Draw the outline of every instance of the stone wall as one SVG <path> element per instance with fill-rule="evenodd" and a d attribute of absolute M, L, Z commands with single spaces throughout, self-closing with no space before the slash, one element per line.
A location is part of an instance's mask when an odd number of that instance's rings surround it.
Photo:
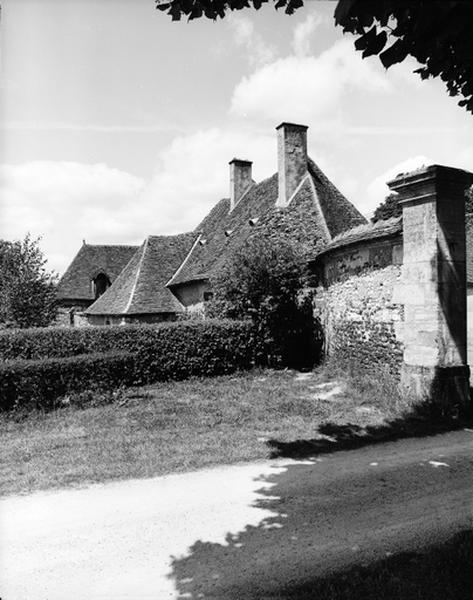
<path fill-rule="evenodd" d="M 472 370 L 473 362 L 473 285 L 468 285 L 467 292 L 467 363 Z"/>
<path fill-rule="evenodd" d="M 360 245 L 343 248 L 325 257 L 322 276 L 324 285 L 319 287 L 315 296 L 315 315 L 321 322 L 324 330 L 326 354 L 341 364 L 349 365 L 364 372 L 373 371 L 377 368 L 388 369 L 394 376 L 399 376 L 403 353 L 403 346 L 397 335 L 403 316 L 402 306 L 394 301 L 393 297 L 400 278 L 402 255 L 402 245 L 397 237 L 396 239 L 371 241 Z"/>
<path fill-rule="evenodd" d="M 198 312 L 202 310 L 204 305 L 204 295 L 209 289 L 208 283 L 204 281 L 196 281 L 194 282 L 173 286 L 172 292 L 178 300 L 185 308 L 187 310 L 191 312 L 196 311 Z"/>
<path fill-rule="evenodd" d="M 402 391 L 410 398 L 433 401 L 444 411 L 458 411 L 470 403 L 469 384 L 469 368 L 467 362 L 467 307 L 465 221 L 465 191 L 473 182 L 473 173 L 434 164 L 406 174 L 400 174 L 387 185 L 396 192 L 402 211 L 402 231 L 399 220 L 388 221 L 351 230 L 332 240 L 312 264 L 321 284 L 315 301 L 315 312 L 324 327 L 326 353 L 334 359 L 371 373 L 381 366 L 397 376 Z M 473 305 L 470 295 L 469 306 Z"/>
<path fill-rule="evenodd" d="M 76 304 L 78 305 L 59 306 L 58 309 L 55 324 L 56 325 L 64 327 L 83 327 L 89 324 L 83 312 L 87 307 L 82 304 Z"/>

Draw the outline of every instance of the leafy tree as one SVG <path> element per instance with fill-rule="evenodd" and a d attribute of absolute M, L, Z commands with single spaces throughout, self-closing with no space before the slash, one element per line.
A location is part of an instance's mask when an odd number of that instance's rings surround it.
<path fill-rule="evenodd" d="M 206 312 L 209 316 L 239 319 L 251 319 L 257 328 L 261 345 L 260 349 L 261 357 L 266 357 L 270 366 L 311 367 L 314 363 L 317 352 L 316 334 L 313 323 L 311 297 L 308 293 L 303 293 L 306 286 L 305 260 L 296 248 L 284 240 L 272 240 L 260 236 L 250 238 L 243 246 L 237 249 L 226 264 L 212 281 L 213 298 L 208 304 Z"/>
<path fill-rule="evenodd" d="M 415 71 L 424 79 L 431 77 L 440 77 L 446 84 L 449 94 L 453 96 L 462 95 L 459 105 L 473 113 L 473 38 L 471 27 L 473 20 L 473 0 L 380 0 L 340 0 L 335 11 L 336 24 L 342 26 L 344 32 L 349 32 L 358 36 L 354 46 L 363 53 L 363 57 L 378 55 L 383 65 L 387 68 L 396 63 L 402 62 L 408 55 L 412 56 L 423 66 Z"/>
<path fill-rule="evenodd" d="M 376 223 L 378 221 L 401 216 L 402 214 L 402 207 L 399 203 L 397 194 L 392 193 L 388 195 L 384 201 L 375 209 L 372 219 L 371 218 L 372 223 Z M 473 185 L 466 192 L 465 212 L 468 214 L 473 214 Z"/>
<path fill-rule="evenodd" d="M 394 217 L 398 217 L 402 215 L 402 206 L 398 203 L 398 194 L 389 194 L 386 198 L 375 210 L 372 219 L 373 224 L 381 220 L 386 220 Z"/>
<path fill-rule="evenodd" d="M 396 63 L 402 62 L 409 55 L 415 58 L 422 66 L 416 71 L 423 80 L 432 77 L 439 77 L 445 82 L 450 96 L 461 96 L 460 104 L 473 114 L 473 37 L 471 29 L 473 21 L 473 0 L 338 0 L 334 15 L 336 25 L 357 36 L 355 47 L 362 52 L 363 57 L 378 55 L 383 65 L 387 68 Z M 179 20 L 184 16 L 191 20 L 204 16 L 210 19 L 222 18 L 230 11 L 251 7 L 257 9 L 270 0 L 173 0 L 169 1 L 155 0 L 157 8 L 167 12 L 173 20 Z M 292 14 L 305 3 L 301 0 L 272 0 L 276 9 L 284 9 L 286 14 Z"/>
<path fill-rule="evenodd" d="M 47 326 L 54 321 L 56 314 L 55 298 L 56 282 L 56 276 L 48 272 L 45 267 L 46 262 L 39 247 L 39 240 L 32 240 L 28 234 L 24 240 L 11 242 L 0 239 L 0 327 L 16 327 L 20 328 L 42 326 Z"/>

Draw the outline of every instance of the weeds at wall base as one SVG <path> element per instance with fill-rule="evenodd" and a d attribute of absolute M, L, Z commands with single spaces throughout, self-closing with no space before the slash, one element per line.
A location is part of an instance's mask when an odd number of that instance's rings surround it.
<path fill-rule="evenodd" d="M 353 397 L 358 400 L 358 405 L 369 404 L 375 404 L 390 418 L 406 418 L 437 422 L 454 421 L 459 419 L 470 420 L 473 416 L 472 401 L 468 407 L 453 405 L 445 398 L 440 401 L 434 401 L 431 397 L 427 396 L 422 400 L 403 392 L 400 387 L 400 378 L 398 373 L 394 373 L 386 367 L 377 366 L 371 371 L 360 370 L 356 360 L 350 361 L 341 361 L 328 356 L 320 367 L 326 377 L 344 381 Z"/>

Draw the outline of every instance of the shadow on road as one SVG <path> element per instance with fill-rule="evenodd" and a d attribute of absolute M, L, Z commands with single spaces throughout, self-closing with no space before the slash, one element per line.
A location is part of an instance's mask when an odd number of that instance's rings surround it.
<path fill-rule="evenodd" d="M 230 544 L 228 548 L 218 550 L 210 545 L 195 545 L 191 557 L 174 563 L 175 577 L 180 599 L 263 600 L 342 600 L 350 599 L 375 600 L 471 600 L 473 585 L 473 572 L 471 568 L 471 559 L 473 555 L 473 531 L 467 531 L 455 535 L 443 544 L 420 552 L 402 552 L 374 563 L 367 567 L 354 567 L 324 578 L 309 578 L 302 584 L 291 584 L 271 591 L 260 589 L 257 577 L 253 578 L 253 573 L 241 573 L 242 579 L 246 579 L 246 586 L 233 586 L 223 590 L 221 585 L 215 585 L 205 561 L 216 560 L 214 554 L 219 551 L 225 559 L 225 564 L 230 573 L 221 570 L 222 560 L 220 556 L 219 576 L 233 579 L 237 570 L 243 566 L 240 554 L 247 552 L 244 548 L 236 548 Z"/>
<path fill-rule="evenodd" d="M 328 422 L 321 424 L 317 429 L 313 438 L 307 439 L 300 439 L 287 442 L 275 439 L 271 439 L 266 442 L 271 451 L 270 458 L 287 458 L 302 459 L 328 453 L 359 448 L 368 445 L 375 444 L 407 438 L 432 436 L 441 433 L 472 427 L 472 420 L 468 418 L 453 418 L 449 417 L 437 418 L 415 413 L 406 417 L 392 420 L 381 425 L 361 427 L 355 424 L 339 424 Z"/>
<path fill-rule="evenodd" d="M 450 469 L 424 465 L 417 454 L 410 463 L 393 461 L 402 451 L 396 443 L 384 447 L 366 448 L 356 455 L 344 454 L 287 464 L 283 470 L 275 465 L 275 473 L 260 479 L 266 484 L 258 492 L 253 506 L 264 509 L 269 516 L 255 526 L 248 526 L 236 534 L 228 534 L 224 543 L 196 541 L 186 556 L 173 558 L 171 576 L 180 599 L 247 600 L 339 600 L 350 598 L 369 600 L 419 599 L 432 600 L 471 600 L 473 587 L 473 536 L 471 503 L 469 499 L 473 476 L 469 459 Z M 323 429 L 341 442 L 327 446 L 329 452 L 342 447 L 354 447 L 353 430 L 328 426 Z M 293 446 L 281 446 L 280 456 L 314 457 L 314 445 L 295 442 Z M 428 451 L 422 450 L 423 456 L 434 456 L 437 440 L 432 439 Z M 405 442 L 412 452 L 418 453 L 419 444 L 413 440 Z M 446 447 L 457 434 L 453 433 L 441 438 Z M 437 433 L 443 429 L 436 427 L 428 432 Z M 378 462 L 369 464 L 374 457 Z"/>
<path fill-rule="evenodd" d="M 340 425 L 329 422 L 320 425 L 310 438 L 290 441 L 268 440 L 272 458 L 295 459 L 300 463 L 288 463 L 282 471 L 275 466 L 274 474 L 260 480 L 266 484 L 258 491 L 254 506 L 270 512 L 257 526 L 248 526 L 236 534 L 228 534 L 224 544 L 197 540 L 186 556 L 173 558 L 171 575 L 180 599 L 245 600 L 338 600 L 349 598 L 368 600 L 420 599 L 431 600 L 471 600 L 473 587 L 473 517 L 469 495 L 473 486 L 473 471 L 468 451 L 453 469 L 437 458 L 440 445 L 447 450 L 459 435 L 458 430 L 471 427 L 471 418 L 442 417 L 421 406 L 405 416 L 377 426 Z M 409 460 L 400 459 L 405 451 L 412 454 Z M 335 453 L 360 448 L 358 453 Z M 398 445 L 381 443 L 404 439 Z M 468 450 L 470 441 L 462 439 Z M 440 438 L 432 437 L 449 432 Z"/>

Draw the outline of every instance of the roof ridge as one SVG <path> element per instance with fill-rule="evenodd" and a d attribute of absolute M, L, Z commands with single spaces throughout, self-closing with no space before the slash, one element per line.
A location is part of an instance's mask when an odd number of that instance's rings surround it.
<path fill-rule="evenodd" d="M 143 261 L 149 241 L 150 235 L 145 240 L 142 246 L 142 250 L 139 262 L 136 269 L 135 280 L 132 287 L 129 298 L 124 311 L 124 314 L 126 314 L 130 308 L 133 301 L 134 296 L 138 281 Z"/>
<path fill-rule="evenodd" d="M 104 248 L 105 247 L 121 248 L 125 247 L 130 248 L 137 248 L 141 246 L 138 244 L 93 244 L 85 243 L 83 244 L 82 244 L 80 249 L 87 247 L 91 248 L 96 247 Z"/>
<path fill-rule="evenodd" d="M 202 237 L 202 232 L 200 232 L 191 247 L 186 256 L 172 276 L 169 280 L 165 285 L 165 287 L 167 287 L 172 284 L 172 280 L 177 277 L 179 273 L 183 268 L 190 257 L 195 247 Z"/>
<path fill-rule="evenodd" d="M 194 233 L 194 231 L 186 231 L 188 232 L 183 232 L 168 234 L 149 234 L 146 239 L 153 238 L 161 239 L 174 238 L 186 236 Z"/>
<path fill-rule="evenodd" d="M 321 221 L 329 242 L 332 241 L 333 238 L 328 227 L 326 220 L 318 195 L 313 179 L 308 171 L 308 176 L 310 184 L 311 189 L 314 197 L 314 202 L 317 210 L 321 217 Z"/>
<path fill-rule="evenodd" d="M 285 205 L 287 208 L 292 201 L 298 193 L 309 176 L 309 173 L 307 169 L 307 172 L 302 179 L 290 197 L 288 201 Z M 278 206 L 276 201 L 276 207 Z"/>
<path fill-rule="evenodd" d="M 230 209 L 228 214 L 231 214 L 235 209 L 240 202 L 255 185 L 259 185 L 253 180 L 251 182 L 245 190 L 238 200 L 234 205 L 232 209 L 231 205 L 230 204 Z"/>

